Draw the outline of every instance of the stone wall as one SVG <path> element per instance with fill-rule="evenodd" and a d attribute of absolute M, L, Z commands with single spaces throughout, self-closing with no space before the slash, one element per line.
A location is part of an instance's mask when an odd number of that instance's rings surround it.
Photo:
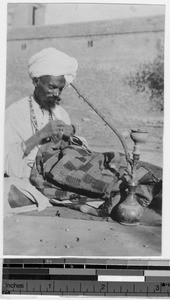
<path fill-rule="evenodd" d="M 63 51 L 70 55 L 76 57 L 79 63 L 79 77 L 86 81 L 88 80 L 88 73 L 97 70 L 103 70 L 106 74 L 113 71 L 118 71 L 119 75 L 124 74 L 135 68 L 141 63 L 147 61 L 152 60 L 154 56 L 158 53 L 159 48 L 164 38 L 164 16 L 150 18 L 142 18 L 125 20 L 94 22 L 69 25 L 37 27 L 37 26 L 26 28 L 14 29 L 8 30 L 7 53 L 7 103 L 13 102 L 24 94 L 25 90 L 29 89 L 31 85 L 27 73 L 27 60 L 31 55 L 45 47 L 55 47 L 59 50 Z M 18 83 L 20 83 L 20 89 L 15 90 Z"/>

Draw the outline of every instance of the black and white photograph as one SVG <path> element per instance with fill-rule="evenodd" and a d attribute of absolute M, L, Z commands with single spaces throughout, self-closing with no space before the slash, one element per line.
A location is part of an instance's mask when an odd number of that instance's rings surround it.
<path fill-rule="evenodd" d="M 43 2 L 19 3 L 7 3 L 6 80 L 4 142 L 3 221 L 3 256 L 109 257 L 160 257 L 162 253 L 162 232 L 164 200 L 162 196 L 163 182 L 164 88 L 165 15 L 166 11 L 164 4 L 88 3 L 47 3 Z"/>

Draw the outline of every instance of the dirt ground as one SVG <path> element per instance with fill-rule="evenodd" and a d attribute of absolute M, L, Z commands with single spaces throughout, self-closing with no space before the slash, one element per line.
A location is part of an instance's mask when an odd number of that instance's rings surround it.
<path fill-rule="evenodd" d="M 160 212 L 147 208 L 144 212 L 140 225 L 136 226 L 124 226 L 111 219 L 110 217 L 106 218 L 97 217 L 80 212 L 66 207 L 56 206 L 52 206 L 40 212 L 35 211 L 27 212 L 12 216 L 4 219 L 4 255 L 59 256 L 145 256 L 157 256 L 161 255 L 161 249 L 162 217 Z M 147 161 L 155 163 L 157 161 L 161 166 L 161 155 L 159 152 L 154 155 L 149 152 L 144 152 L 143 156 Z"/>
<path fill-rule="evenodd" d="M 161 253 L 161 216 L 148 208 L 145 212 L 140 225 L 136 226 L 123 226 L 109 218 L 101 218 L 88 215 L 63 207 L 46 208 L 42 213 L 32 212 L 21 214 L 5 219 L 4 234 L 4 255 L 12 255 L 53 256 L 159 256 Z"/>

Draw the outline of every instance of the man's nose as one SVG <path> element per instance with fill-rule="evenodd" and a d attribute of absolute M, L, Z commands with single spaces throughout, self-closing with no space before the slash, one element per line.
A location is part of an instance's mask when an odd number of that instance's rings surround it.
<path fill-rule="evenodd" d="M 60 91 L 59 89 L 55 89 L 54 91 L 53 89 L 53 95 L 55 96 L 59 96 L 61 92 Z"/>

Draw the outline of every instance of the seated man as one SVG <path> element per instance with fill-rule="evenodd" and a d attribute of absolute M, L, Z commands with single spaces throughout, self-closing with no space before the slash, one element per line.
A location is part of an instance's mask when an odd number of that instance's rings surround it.
<path fill-rule="evenodd" d="M 28 62 L 28 69 L 29 75 L 32 80 L 34 87 L 33 93 L 29 96 L 18 101 L 10 106 L 6 109 L 5 126 L 5 174 L 10 178 L 5 178 L 5 185 L 6 195 L 12 182 L 17 184 L 22 190 L 26 189 L 26 185 L 29 186 L 29 180 L 30 174 L 39 146 L 52 138 L 54 139 L 59 138 L 64 135 L 69 136 L 75 132 L 75 128 L 71 124 L 69 116 L 65 109 L 60 104 L 60 95 L 63 89 L 67 86 L 74 80 L 78 66 L 77 60 L 53 48 L 47 48 L 37 53 L 30 58 Z"/>

